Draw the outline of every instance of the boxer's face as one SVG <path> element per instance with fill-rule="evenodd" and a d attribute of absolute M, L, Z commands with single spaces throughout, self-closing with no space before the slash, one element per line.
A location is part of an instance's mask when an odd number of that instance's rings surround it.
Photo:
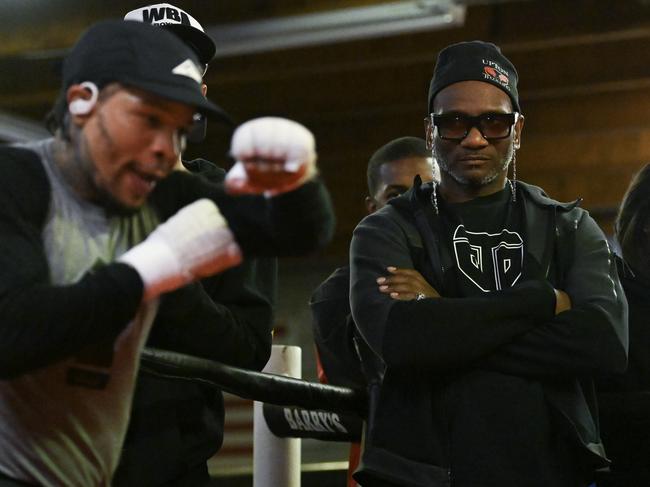
<path fill-rule="evenodd" d="M 184 148 L 185 133 L 191 125 L 195 109 L 187 105 L 167 100 L 140 90 L 118 87 L 114 93 L 107 97 L 101 97 L 93 109 L 82 121 L 81 140 L 82 150 L 92 163 L 94 170 L 90 176 L 99 201 L 109 199 L 111 203 L 126 209 L 133 209 L 141 206 L 159 181 L 170 173 Z"/>

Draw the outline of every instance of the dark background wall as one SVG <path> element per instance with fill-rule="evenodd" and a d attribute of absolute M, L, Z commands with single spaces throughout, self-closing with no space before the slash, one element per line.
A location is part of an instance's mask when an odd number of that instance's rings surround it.
<path fill-rule="evenodd" d="M 526 122 L 518 168 L 520 178 L 542 186 L 552 195 L 563 200 L 584 197 L 584 206 L 595 211 L 606 228 L 631 174 L 650 158 L 650 3 L 644 0 L 540 0 L 493 2 L 469 1 L 464 25 L 452 29 L 215 59 L 208 72 L 209 95 L 241 122 L 256 116 L 273 114 L 294 118 L 311 128 L 317 137 L 321 171 L 332 192 L 339 220 L 337 235 L 327 254 L 344 258 L 352 229 L 363 214 L 362 198 L 365 194 L 365 164 L 370 154 L 385 141 L 401 135 L 421 135 L 427 87 L 438 50 L 451 42 L 478 38 L 498 43 L 520 71 L 520 90 Z M 0 17 L 10 20 L 0 30 L 0 109 L 38 119 L 48 110 L 59 88 L 54 66 L 85 26 L 100 18 L 115 17 L 144 3 L 130 0 L 87 0 L 83 2 L 61 0 L 36 2 L 1 2 Z M 243 0 L 232 2 L 178 0 L 176 4 L 187 9 L 206 25 L 333 9 L 347 6 L 376 4 L 382 1 L 287 0 L 281 1 Z M 206 155 L 227 165 L 228 131 L 212 123 L 207 142 L 189 149 L 189 154 Z"/>

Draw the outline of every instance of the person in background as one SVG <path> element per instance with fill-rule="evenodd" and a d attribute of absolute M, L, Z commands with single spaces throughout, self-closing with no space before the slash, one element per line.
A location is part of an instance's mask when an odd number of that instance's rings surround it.
<path fill-rule="evenodd" d="M 353 342 L 353 338 L 355 326 L 351 314 L 349 304 L 349 265 L 335 270 L 313 293 L 310 302 L 314 337 L 322 372 L 325 377 L 323 382 L 348 387 L 359 387 L 365 385 L 358 358 Z M 366 213 L 371 214 L 380 209 L 391 199 L 401 195 L 411 187 L 416 176 L 427 182 L 432 181 L 438 168 L 431 158 L 431 153 L 423 139 L 415 137 L 400 137 L 389 142 L 377 150 L 371 157 L 367 166 L 367 178 L 368 194 L 365 199 Z"/>
<path fill-rule="evenodd" d="M 164 300 L 147 342 L 148 346 L 179 352 L 214 360 L 226 364 L 260 371 L 269 359 L 271 348 L 274 298 L 276 290 L 276 260 L 272 258 L 246 258 L 240 265 L 170 294 Z M 219 449 L 223 442 L 224 426 L 224 397 L 218 389 L 187 381 L 166 379 L 141 370 L 137 382 L 129 425 L 120 461 L 112 484 L 117 487 L 146 485 L 151 487 L 167 485 L 195 487 L 208 484 L 210 480 L 207 462 Z M 169 30 L 195 52 L 205 72 L 215 53 L 216 47 L 199 22 L 187 12 L 170 4 L 155 4 L 133 10 L 125 14 L 125 20 L 145 22 Z M 179 157 L 178 167 L 200 175 L 213 182 L 222 183 L 226 172 L 206 159 L 183 160 Z M 191 133 L 195 142 L 205 135 L 205 117 Z M 202 93 L 207 94 L 207 85 L 202 81 Z"/>
<path fill-rule="evenodd" d="M 350 270 L 348 265 L 335 270 L 314 292 L 310 300 L 313 331 L 317 355 L 318 375 L 321 382 L 346 387 L 365 388 L 366 382 L 354 341 L 355 325 L 351 314 L 349 302 L 349 286 Z M 365 199 L 367 213 L 371 214 L 385 206 L 388 201 L 407 191 L 419 175 L 420 181 L 429 182 L 439 178 L 437 166 L 433 160 L 424 140 L 416 137 L 402 137 L 393 140 L 379 148 L 371 157 L 367 166 L 367 176 L 368 194 Z M 429 286 L 417 270 L 403 274 L 413 293 L 427 293 Z M 359 453 L 359 443 L 351 446 L 348 485 L 352 486 L 356 485 L 351 476 L 358 463 Z"/>
<path fill-rule="evenodd" d="M 650 164 L 646 166 L 635 175 L 621 203 L 615 226 L 615 236 L 621 248 L 622 258 L 619 262 L 619 274 L 629 305 L 629 357 L 627 370 L 622 374 L 614 374 L 601 378 L 597 384 L 601 425 L 603 440 L 612 463 L 609 473 L 604 473 L 597 481 L 597 487 L 625 487 L 650 485 L 650 265 Z"/>

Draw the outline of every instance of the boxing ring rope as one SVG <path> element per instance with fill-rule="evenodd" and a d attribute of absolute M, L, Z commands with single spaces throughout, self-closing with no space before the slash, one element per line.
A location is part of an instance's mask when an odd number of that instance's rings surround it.
<path fill-rule="evenodd" d="M 270 360 L 263 372 L 251 371 L 188 355 L 151 348 L 145 348 L 142 353 L 141 368 L 143 372 L 171 379 L 193 381 L 254 401 L 254 486 L 275 487 L 300 487 L 300 438 L 311 438 L 329 441 L 358 441 L 361 435 L 362 419 L 366 414 L 367 397 L 365 391 L 310 382 L 286 375 L 300 376 L 300 348 L 274 345 Z"/>
<path fill-rule="evenodd" d="M 142 371 L 171 378 L 195 380 L 246 399 L 282 406 L 296 406 L 308 409 L 320 409 L 345 413 L 353 413 L 362 417 L 365 416 L 367 404 L 365 391 L 311 382 L 281 375 L 243 369 L 188 355 L 151 348 L 144 348 L 141 358 Z"/>

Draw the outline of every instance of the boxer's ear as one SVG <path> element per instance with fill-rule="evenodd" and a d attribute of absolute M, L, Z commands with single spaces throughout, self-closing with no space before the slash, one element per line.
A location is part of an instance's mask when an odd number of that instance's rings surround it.
<path fill-rule="evenodd" d="M 78 122 L 83 122 L 92 112 L 96 105 L 99 93 L 98 87 L 93 82 L 82 82 L 84 83 L 71 85 L 66 92 L 66 96 L 68 104 L 68 110 L 73 117 Z"/>

